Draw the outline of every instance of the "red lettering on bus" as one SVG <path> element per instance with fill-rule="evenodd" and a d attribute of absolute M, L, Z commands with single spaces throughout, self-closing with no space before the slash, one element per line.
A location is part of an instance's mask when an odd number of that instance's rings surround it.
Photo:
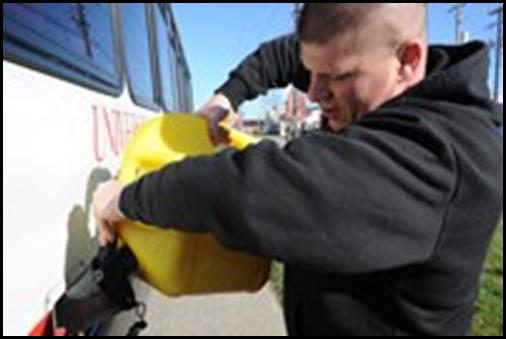
<path fill-rule="evenodd" d="M 126 145 L 129 139 L 135 132 L 146 118 L 145 116 L 130 112 L 126 112 L 115 108 L 109 109 L 104 106 L 92 105 L 93 133 L 93 149 L 94 157 L 97 162 L 101 162 L 110 154 L 116 157 L 120 155 L 122 150 Z"/>

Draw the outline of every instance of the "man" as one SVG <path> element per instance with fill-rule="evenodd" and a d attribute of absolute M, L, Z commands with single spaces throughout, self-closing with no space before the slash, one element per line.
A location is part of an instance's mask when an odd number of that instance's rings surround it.
<path fill-rule="evenodd" d="M 306 4 L 301 11 L 296 34 L 280 38 L 263 45 L 240 65 L 203 110 L 203 115 L 208 119 L 212 138 L 217 142 L 226 137 L 216 126 L 224 111 L 236 109 L 239 104 L 273 88 L 292 84 L 308 93 L 310 99 L 320 104 L 326 119 L 324 130 L 293 140 L 282 150 L 269 140 L 242 151 L 228 150 L 214 156 L 197 158 L 170 165 L 124 188 L 114 182 L 103 186 L 96 194 L 95 211 L 102 242 L 110 241 L 114 235 L 114 223 L 125 217 L 164 227 L 172 225 L 189 232 L 212 231 L 223 245 L 258 255 L 276 259 L 285 263 L 284 311 L 290 335 L 470 335 L 478 281 L 490 239 L 502 210 L 502 140 L 498 131 L 502 123 L 502 107 L 487 99 L 487 46 L 478 42 L 452 47 L 427 47 L 426 9 L 424 3 L 343 4 Z"/>

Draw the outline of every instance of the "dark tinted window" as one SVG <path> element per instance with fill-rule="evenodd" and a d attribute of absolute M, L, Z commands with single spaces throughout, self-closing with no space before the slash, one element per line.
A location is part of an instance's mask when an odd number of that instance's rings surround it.
<path fill-rule="evenodd" d="M 152 76 L 152 63 L 150 49 L 146 6 L 143 4 L 125 4 L 121 6 L 122 10 L 122 23 L 127 75 L 128 74 L 130 90 L 134 101 L 139 104 L 149 108 L 156 108 L 154 92 L 154 84 Z"/>
<path fill-rule="evenodd" d="M 112 20 L 111 4 L 95 4 L 73 3 L 61 4 L 21 3 L 3 3 L 3 53 L 4 57 L 69 80 L 110 93 L 119 93 L 120 87 L 120 78 L 118 69 Z"/>
<path fill-rule="evenodd" d="M 157 50 L 159 73 L 161 85 L 160 92 L 161 90 L 160 97 L 164 109 L 168 111 L 175 111 L 174 99 L 175 91 L 174 92 L 173 69 L 171 66 L 174 62 L 173 55 L 169 41 L 169 32 L 170 26 L 167 25 L 166 17 L 162 13 L 160 6 L 156 5 L 154 8 L 154 19 L 156 38 Z"/>

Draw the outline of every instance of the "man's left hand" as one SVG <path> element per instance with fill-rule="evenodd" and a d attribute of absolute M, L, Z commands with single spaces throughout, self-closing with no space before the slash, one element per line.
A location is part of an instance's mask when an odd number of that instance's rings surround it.
<path fill-rule="evenodd" d="M 111 180 L 100 184 L 94 194 L 93 199 L 93 212 L 98 231 L 98 237 L 99 243 L 103 246 L 113 242 L 116 237 L 116 226 L 118 222 L 126 219 L 119 209 L 119 199 L 123 188 L 122 184 L 115 180 Z"/>

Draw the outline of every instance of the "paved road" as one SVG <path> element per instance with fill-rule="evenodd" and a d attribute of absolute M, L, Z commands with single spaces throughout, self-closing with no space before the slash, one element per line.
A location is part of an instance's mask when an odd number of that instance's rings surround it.
<path fill-rule="evenodd" d="M 141 335 L 202 335 L 219 336 L 224 335 L 257 336 L 279 336 L 286 335 L 281 308 L 269 284 L 256 294 L 241 293 L 173 298 L 168 298 L 155 291 L 150 291 L 146 297 L 147 303 L 147 314 L 146 319 L 149 324 L 148 329 Z M 108 332 L 110 334 L 124 335 L 132 321 L 132 315 L 124 314 L 117 317 Z"/>

